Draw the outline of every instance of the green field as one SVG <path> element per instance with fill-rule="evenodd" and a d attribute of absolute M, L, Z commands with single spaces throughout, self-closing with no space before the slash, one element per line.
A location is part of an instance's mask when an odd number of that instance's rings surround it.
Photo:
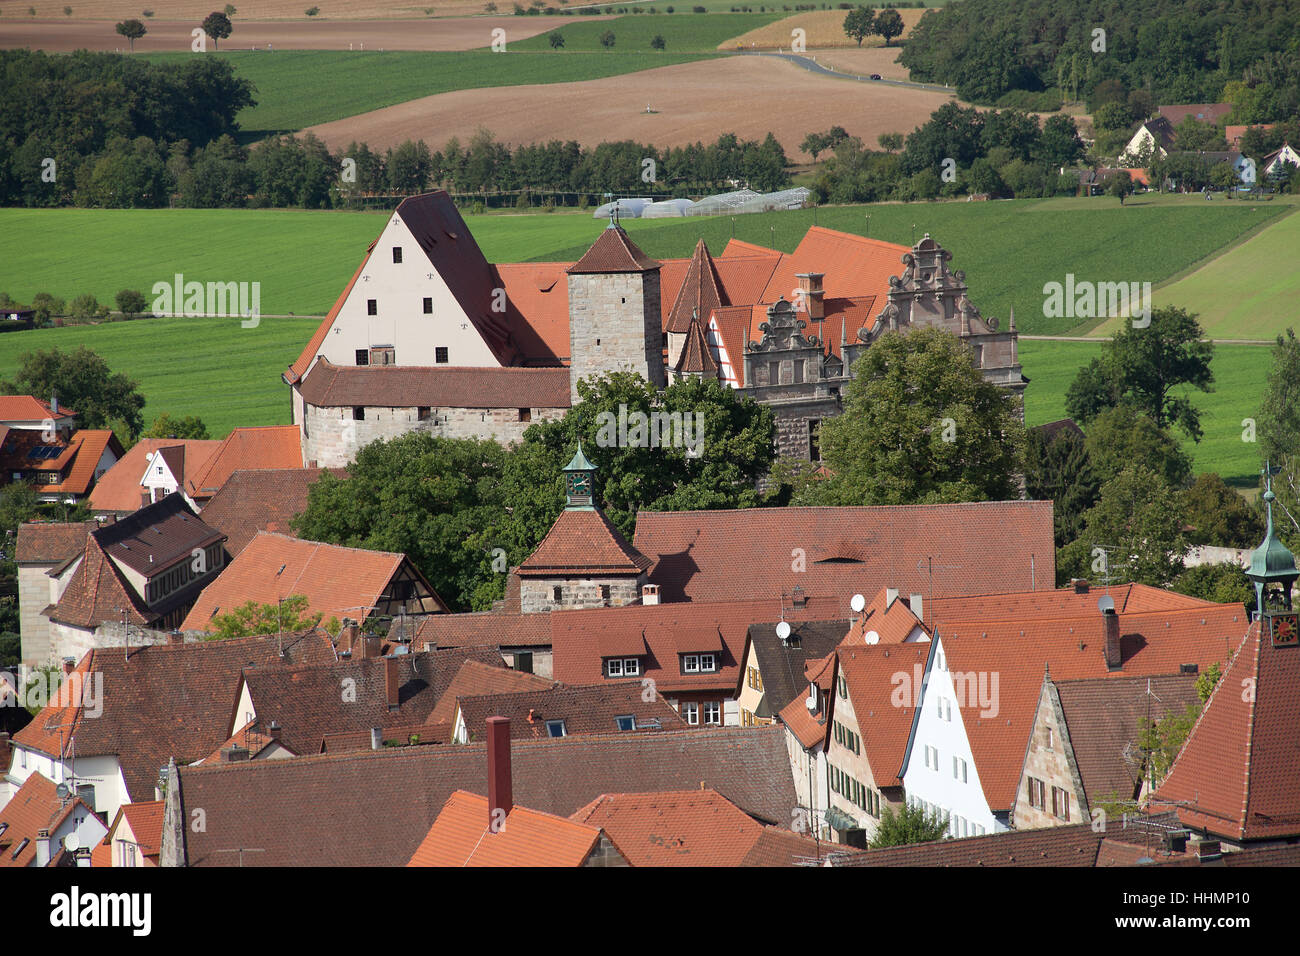
<path fill-rule="evenodd" d="M 283 51 L 270 55 L 258 51 L 223 51 L 207 54 L 229 58 L 240 76 L 254 83 L 256 105 L 241 111 L 237 118 L 246 139 L 258 139 L 267 135 L 293 131 L 431 95 L 457 90 L 533 84 L 551 84 L 596 79 L 701 59 L 705 54 L 624 51 L 620 54 L 535 52 L 499 53 L 483 50 L 455 52 L 349 51 Z M 189 62 L 190 53 L 159 53 L 139 55 L 160 63 Z"/>
<path fill-rule="evenodd" d="M 558 33 L 564 37 L 563 51 L 596 51 L 614 55 L 637 51 L 651 51 L 651 39 L 658 34 L 664 38 L 667 52 L 715 52 L 718 45 L 729 39 L 787 16 L 783 13 L 760 13 L 659 14 L 627 15 L 610 20 L 561 24 L 549 32 L 507 45 L 516 51 L 550 50 L 550 35 Z M 617 38 L 614 47 L 607 52 L 598 40 L 608 30 Z"/>
<path fill-rule="evenodd" d="M 1215 377 L 1215 391 L 1209 394 L 1187 389 L 1187 394 L 1201 411 L 1203 434 L 1200 444 L 1184 441 L 1197 473 L 1215 471 L 1231 484 L 1244 488 L 1256 488 L 1260 465 L 1258 445 L 1243 441 L 1243 419 L 1255 417 L 1264 393 L 1271 352 L 1267 347 L 1246 345 L 1216 345 L 1212 367 Z M 1067 417 L 1064 397 L 1079 368 L 1101 352 L 1101 343 L 1061 341 L 1022 341 L 1018 345 L 1024 373 L 1031 381 L 1025 395 L 1026 424 L 1033 426 Z"/>
<path fill-rule="evenodd" d="M 212 437 L 223 438 L 234 426 L 290 423 L 289 390 L 278 377 L 297 356 L 320 322 L 319 318 L 262 318 L 257 328 L 243 329 L 238 319 L 200 319 L 166 318 L 0 334 L 0 376 L 9 377 L 17 370 L 21 353 L 31 350 L 56 347 L 69 351 L 83 344 L 100 354 L 114 371 L 122 371 L 139 381 L 146 400 L 144 415 L 146 425 L 164 411 L 176 415 L 197 415 L 205 422 Z"/>
<path fill-rule="evenodd" d="M 1200 323 L 1209 337 L 1269 340 L 1300 321 L 1293 306 L 1300 297 L 1300 273 L 1292 265 L 1300 248 L 1300 214 L 1293 214 L 1268 226 L 1256 235 L 1195 271 L 1155 292 L 1153 296 L 1154 306 L 1178 305 L 1198 314 Z M 1098 329 L 1098 334 L 1113 334 L 1115 322 L 1107 322 Z"/>

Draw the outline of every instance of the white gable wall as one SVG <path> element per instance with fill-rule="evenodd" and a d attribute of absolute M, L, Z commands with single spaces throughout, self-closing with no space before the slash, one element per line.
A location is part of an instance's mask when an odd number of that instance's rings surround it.
<path fill-rule="evenodd" d="M 401 218 L 393 214 L 318 351 L 335 365 L 356 366 L 356 350 L 388 345 L 395 349 L 395 364 L 410 366 L 435 366 L 436 347 L 448 348 L 448 365 L 475 367 L 500 367 L 499 363 Z M 402 264 L 393 263 L 393 247 L 402 248 Z M 432 314 L 423 313 L 423 298 L 432 297 Z M 377 315 L 368 315 L 369 299 L 376 299 Z"/>
<path fill-rule="evenodd" d="M 935 638 L 935 647 L 930 656 L 919 710 L 906 760 L 903 781 L 909 804 L 920 801 L 926 806 L 936 809 L 950 821 L 948 836 L 955 837 L 1003 831 L 1008 827 L 996 818 L 987 803 L 966 733 L 953 681 L 940 638 Z M 953 757 L 965 761 L 966 775 L 963 781 L 959 764 L 956 777 L 953 768 Z M 927 767 L 926 746 L 937 749 L 937 770 L 934 766 L 933 752 Z"/>

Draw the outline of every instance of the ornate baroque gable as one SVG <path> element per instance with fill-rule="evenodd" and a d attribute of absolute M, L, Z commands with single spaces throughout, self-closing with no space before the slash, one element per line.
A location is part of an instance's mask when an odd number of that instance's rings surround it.
<path fill-rule="evenodd" d="M 821 349 L 822 344 L 816 336 L 805 337 L 801 331 L 806 328 L 806 321 L 799 318 L 792 303 L 782 297 L 767 309 L 768 320 L 758 325 L 763 337 L 759 342 L 750 341 L 746 347 L 746 352 L 769 352 L 799 349 Z"/>

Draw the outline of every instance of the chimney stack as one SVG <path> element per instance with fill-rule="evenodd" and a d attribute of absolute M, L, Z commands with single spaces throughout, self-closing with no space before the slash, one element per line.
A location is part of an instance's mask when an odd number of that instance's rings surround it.
<path fill-rule="evenodd" d="M 513 807 L 510 729 L 510 719 L 503 717 L 496 716 L 487 718 L 488 795 L 489 827 L 492 832 L 498 832 L 503 820 Z"/>
<path fill-rule="evenodd" d="M 897 588 L 889 587 L 886 590 L 886 609 L 887 611 L 898 598 L 900 593 Z"/>
<path fill-rule="evenodd" d="M 911 611 L 918 620 L 924 622 L 924 616 L 923 597 L 920 593 L 910 595 L 909 602 L 909 607 Z"/>
<path fill-rule="evenodd" d="M 344 618 L 340 632 L 339 639 L 339 647 L 340 653 L 346 653 L 353 652 L 359 635 L 359 626 L 357 622 L 348 618 Z"/>
<path fill-rule="evenodd" d="M 1122 665 L 1120 626 L 1117 613 L 1113 608 L 1107 608 L 1102 612 L 1104 641 L 1104 654 L 1106 663 L 1109 670 L 1116 670 L 1121 669 Z"/>
<path fill-rule="evenodd" d="M 50 407 L 52 414 L 57 416 L 59 412 L 59 405 L 57 395 L 52 395 L 50 405 Z"/>
<path fill-rule="evenodd" d="M 823 284 L 824 274 L 818 273 L 806 273 L 795 276 L 798 280 L 798 287 L 803 294 L 804 301 L 809 313 L 809 318 L 814 321 L 822 321 L 824 317 L 824 297 Z"/>
<path fill-rule="evenodd" d="M 248 761 L 250 758 L 250 753 L 248 749 L 237 745 L 234 745 L 222 751 L 222 757 L 224 762 L 235 762 Z"/>
<path fill-rule="evenodd" d="M 642 588 L 642 605 L 658 605 L 660 602 L 659 585 L 655 584 L 645 584 Z"/>
<path fill-rule="evenodd" d="M 277 721 L 272 720 L 268 729 L 268 734 L 269 738 L 275 741 L 280 741 L 282 736 L 282 727 Z"/>
<path fill-rule="evenodd" d="M 1204 863 L 1216 861 L 1222 857 L 1220 841 L 1206 838 L 1198 839 L 1194 844 L 1197 858 L 1199 862 Z"/>
<path fill-rule="evenodd" d="M 151 489 L 141 489 L 141 508 L 146 507 L 153 502 L 151 502 Z"/>
<path fill-rule="evenodd" d="M 1071 584 L 1076 594 L 1086 594 L 1089 590 L 1089 584 L 1087 579 L 1079 578 L 1071 579 Z"/>
<path fill-rule="evenodd" d="M 401 662 L 396 656 L 384 657 L 385 682 L 387 705 L 390 712 L 397 711 L 400 707 L 400 689 L 401 683 L 400 668 Z"/>
<path fill-rule="evenodd" d="M 38 867 L 45 867 L 49 865 L 51 858 L 51 845 L 52 841 L 48 829 L 41 829 L 37 831 L 35 865 Z"/>
<path fill-rule="evenodd" d="M 65 675 L 71 675 L 75 669 L 76 663 L 76 659 L 71 657 L 67 657 L 63 659 L 63 671 Z"/>

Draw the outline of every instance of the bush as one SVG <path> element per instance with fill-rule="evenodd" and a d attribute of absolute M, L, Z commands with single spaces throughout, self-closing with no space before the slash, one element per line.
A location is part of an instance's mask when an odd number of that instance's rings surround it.
<path fill-rule="evenodd" d="M 697 5 L 692 7 L 692 12 L 699 14 L 706 13 L 707 11 L 706 7 Z"/>
<path fill-rule="evenodd" d="M 81 320 L 87 320 L 95 318 L 102 318 L 108 314 L 108 309 L 100 304 L 94 295 L 88 294 L 82 294 L 73 299 L 68 308 L 68 313 L 70 317 Z"/>
<path fill-rule="evenodd" d="M 35 313 L 34 317 L 38 325 L 47 322 L 54 316 L 65 314 L 66 304 L 64 300 L 44 292 L 39 292 L 33 298 L 31 306 Z"/>
<path fill-rule="evenodd" d="M 140 291 L 131 289 L 123 289 L 116 294 L 115 300 L 118 310 L 128 317 L 143 313 L 147 307 L 147 302 L 144 295 Z"/>
<path fill-rule="evenodd" d="M 319 12 L 319 7 L 315 6 L 310 7 L 305 10 L 305 15 L 309 17 L 315 17 Z"/>
<path fill-rule="evenodd" d="M 147 18 L 151 18 L 155 15 L 153 10 L 142 10 L 142 15 Z"/>

